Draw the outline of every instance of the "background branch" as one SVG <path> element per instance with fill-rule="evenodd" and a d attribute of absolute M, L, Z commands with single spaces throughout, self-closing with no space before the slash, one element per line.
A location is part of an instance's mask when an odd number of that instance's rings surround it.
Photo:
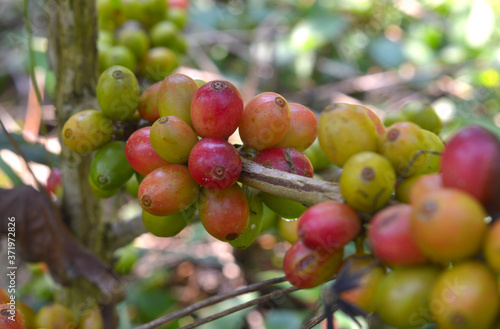
<path fill-rule="evenodd" d="M 142 219 L 142 215 L 139 215 L 128 221 L 116 222 L 112 222 L 107 224 L 106 235 L 104 243 L 111 250 L 115 250 L 124 246 L 131 242 L 140 235 L 147 232 Z"/>
<path fill-rule="evenodd" d="M 188 325 L 182 327 L 179 329 L 189 329 L 197 327 L 201 325 L 218 319 L 225 316 L 236 312 L 252 306 L 260 304 L 262 302 L 268 301 L 281 296 L 288 294 L 300 289 L 292 286 L 288 288 L 276 291 L 254 299 L 242 304 L 232 307 L 220 312 L 207 317 L 201 319 Z"/>
<path fill-rule="evenodd" d="M 287 279 L 283 276 L 252 284 L 246 287 L 223 294 L 213 296 L 178 311 L 157 319 L 139 327 L 134 329 L 152 329 L 174 320 L 188 315 L 200 309 L 229 299 L 240 295 L 259 290 L 273 284 L 284 282 Z M 291 287 L 287 289 L 278 291 L 287 293 L 298 289 L 297 288 Z M 233 311 L 223 315 L 223 316 L 237 311 Z M 269 297 L 271 294 L 260 297 Z M 236 307 L 241 307 L 243 304 Z M 250 305 L 245 307 L 252 306 Z"/>

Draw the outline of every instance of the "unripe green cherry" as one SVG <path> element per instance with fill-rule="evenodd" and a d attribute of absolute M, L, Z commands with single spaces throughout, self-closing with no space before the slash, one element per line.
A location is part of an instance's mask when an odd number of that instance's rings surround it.
<path fill-rule="evenodd" d="M 156 236 L 161 237 L 173 237 L 179 233 L 189 224 L 197 210 L 197 203 L 195 202 L 190 206 L 186 209 L 178 213 L 172 215 L 162 216 L 156 216 L 151 214 L 144 210 L 142 212 L 142 217 L 144 225 L 149 232 Z"/>
<path fill-rule="evenodd" d="M 176 116 L 183 120 L 193 129 L 193 124 L 191 118 L 191 102 L 195 93 L 198 89 L 196 82 L 191 78 L 183 74 L 175 74 L 175 73 L 168 76 L 162 81 L 157 93 L 157 103 L 158 111 L 160 116 Z"/>
<path fill-rule="evenodd" d="M 353 156 L 345 163 L 339 182 L 341 192 L 347 204 L 357 210 L 370 213 L 374 212 L 382 208 L 390 199 L 394 190 L 396 182 L 396 174 L 390 162 L 384 157 L 376 153 L 370 152 L 362 152 Z"/>
<path fill-rule="evenodd" d="M 99 105 L 106 116 L 115 121 L 126 121 L 132 119 L 138 107 L 140 95 L 140 89 L 139 84 L 133 72 L 124 67 L 118 66 L 112 66 L 104 71 L 100 77 L 97 85 L 96 94 Z"/>
<path fill-rule="evenodd" d="M 74 152 L 81 154 L 86 154 L 91 153 L 103 146 L 111 140 L 113 133 L 113 122 L 100 111 L 90 109 L 76 113 L 67 120 L 62 129 L 62 140 L 67 147 Z"/>
<path fill-rule="evenodd" d="M 158 119 L 151 128 L 150 133 L 150 137 L 151 143 L 154 149 L 162 158 L 171 163 L 183 164 L 187 162 L 191 150 L 198 141 L 198 138 L 195 132 L 189 126 L 189 125 L 179 118 L 175 116 L 166 116 Z"/>
<path fill-rule="evenodd" d="M 248 225 L 245 231 L 237 238 L 229 242 L 234 248 L 244 249 L 250 246 L 256 239 L 259 235 L 262 227 L 263 219 L 263 204 L 258 194 L 253 194 L 249 195 L 247 192 L 247 197 L 249 208 L 250 213 Z"/>

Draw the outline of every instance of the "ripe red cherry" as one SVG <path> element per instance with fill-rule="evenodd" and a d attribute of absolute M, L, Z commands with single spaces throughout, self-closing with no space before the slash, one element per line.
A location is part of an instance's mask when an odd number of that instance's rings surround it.
<path fill-rule="evenodd" d="M 214 137 L 227 138 L 235 132 L 240 123 L 243 110 L 243 102 L 242 97 L 238 89 L 228 81 L 217 80 L 209 82 L 198 89 L 194 95 L 191 104 L 191 117 L 194 129 L 199 136 L 204 137 Z"/>
<path fill-rule="evenodd" d="M 441 169 L 444 187 L 449 187 L 462 189 L 473 196 L 487 208 L 500 199 L 500 184 L 497 183 L 500 179 L 500 142 L 496 136 L 486 129 L 480 126 L 469 126 L 462 129 L 451 138 L 448 142 L 443 153 L 441 161 Z"/>
<path fill-rule="evenodd" d="M 190 175 L 187 166 L 176 164 L 169 164 L 154 170 L 143 179 L 139 186 L 138 195 L 138 199 L 143 209 L 149 213 L 156 216 L 163 216 L 172 215 L 184 210 L 189 207 L 192 203 L 196 201 L 199 193 L 199 186 Z"/>
<path fill-rule="evenodd" d="M 1 287 L 0 288 L 0 304 L 6 304 L 10 302 L 10 297 L 5 290 Z"/>
<path fill-rule="evenodd" d="M 314 250 L 308 247 L 300 240 L 297 240 L 287 252 L 284 258 L 283 268 L 287 280 L 293 285 L 298 288 L 310 288 L 315 287 L 332 279 L 334 274 L 338 271 L 343 257 L 343 248 L 332 253 L 319 250 Z"/>
<path fill-rule="evenodd" d="M 232 241 L 239 237 L 246 229 L 248 225 L 250 215 L 248 202 L 243 190 L 237 183 L 229 188 L 222 190 L 218 190 L 202 189 L 198 202 L 199 216 L 202 224 L 208 233 L 219 240 L 226 241 Z"/>
<path fill-rule="evenodd" d="M 307 177 L 313 177 L 314 173 L 314 169 L 307 156 L 293 148 L 287 147 L 277 147 L 268 149 L 262 151 L 254 157 L 253 161 L 268 167 Z"/>
<path fill-rule="evenodd" d="M 410 204 L 417 204 L 421 198 L 426 196 L 430 193 L 437 190 L 443 188 L 443 184 L 442 175 L 439 173 L 434 173 L 430 174 L 427 174 L 420 177 L 413 185 L 410 189 L 409 196 Z"/>
<path fill-rule="evenodd" d="M 158 111 L 157 102 L 157 96 L 161 83 L 161 81 L 152 85 L 145 90 L 141 95 L 139 100 L 138 109 L 137 107 L 139 113 L 142 118 L 151 122 L 155 122 L 160 116 Z"/>
<path fill-rule="evenodd" d="M 254 97 L 245 105 L 242 116 L 239 131 L 241 139 L 246 146 L 259 151 L 276 146 L 284 137 L 289 127 L 291 115 L 289 103 L 280 95 L 272 92 L 264 92 Z"/>
<path fill-rule="evenodd" d="M 46 186 L 47 190 L 52 193 L 54 193 L 57 197 L 61 197 L 62 195 L 62 176 L 60 168 L 54 167 L 51 171 L 47 179 Z"/>
<path fill-rule="evenodd" d="M 298 103 L 289 103 L 290 111 L 291 115 L 290 120 L 290 124 L 284 136 L 276 146 L 287 146 L 292 147 L 302 152 L 311 146 L 317 137 L 317 129 L 318 121 L 315 113 L 308 108 Z"/>
<path fill-rule="evenodd" d="M 0 328 L 5 329 L 25 329 L 25 323 L 23 317 L 19 311 L 13 307 L 7 304 L 2 304 L 0 307 Z"/>
<path fill-rule="evenodd" d="M 151 127 L 147 126 L 137 130 L 128 138 L 125 148 L 125 153 L 127 160 L 134 170 L 143 175 L 146 175 L 152 171 L 169 163 L 169 162 L 160 157 L 154 149 L 150 140 L 150 133 Z"/>
<path fill-rule="evenodd" d="M 426 258 L 417 246 L 413 239 L 410 228 L 410 224 L 412 213 L 412 206 L 405 204 L 398 204 L 386 208 L 380 211 L 372 218 L 368 231 L 368 243 L 376 257 L 385 263 L 392 265 L 416 265 L 426 262 Z"/>
<path fill-rule="evenodd" d="M 361 221 L 357 213 L 349 206 L 340 202 L 332 201 L 326 201 L 317 204 L 307 209 L 301 216 L 298 223 L 298 236 L 307 246 L 313 249 L 323 249 L 329 252 L 333 252 L 342 249 L 345 245 L 356 237 L 361 227 Z"/>
<path fill-rule="evenodd" d="M 207 137 L 197 142 L 191 151 L 189 156 L 188 165 L 192 177 L 201 185 L 209 189 L 220 190 L 228 188 L 235 184 L 240 175 L 242 167 L 241 163 L 241 159 L 236 149 L 229 143 L 225 139 L 212 137 Z"/>

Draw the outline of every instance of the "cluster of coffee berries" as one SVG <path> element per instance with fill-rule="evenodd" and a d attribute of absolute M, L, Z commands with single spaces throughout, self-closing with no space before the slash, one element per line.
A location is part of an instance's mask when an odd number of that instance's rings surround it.
<path fill-rule="evenodd" d="M 93 154 L 89 176 L 90 190 L 98 197 L 106 198 L 115 195 L 117 191 L 135 177 L 138 184 L 135 192 L 143 209 L 143 218 L 146 228 L 155 235 L 166 237 L 175 235 L 187 226 L 197 211 L 202 223 L 209 233 L 220 240 L 229 241 L 236 247 L 244 248 L 251 244 L 260 233 L 265 204 L 285 218 L 297 218 L 306 208 L 300 203 L 264 193 L 259 194 L 237 183 L 242 167 L 240 153 L 227 139 L 238 131 L 246 149 L 253 148 L 254 161 L 269 167 L 309 177 L 313 177 L 314 167 L 302 152 L 315 142 L 317 120 L 314 113 L 300 104 L 287 102 L 282 96 L 272 92 L 261 93 L 245 104 L 237 87 L 228 81 L 221 80 L 207 82 L 197 81 L 183 74 L 172 74 L 141 92 L 138 81 L 133 72 L 123 66 L 113 66 L 102 72 L 97 85 L 97 98 L 100 110 L 89 109 L 77 113 L 68 119 L 62 130 L 62 139 L 69 149 L 80 154 Z M 133 132 L 124 141 L 117 139 L 117 125 L 121 123 L 131 123 Z"/>
<path fill-rule="evenodd" d="M 237 183 L 242 169 L 242 164 L 239 152 L 228 140 L 238 130 L 240 138 L 246 147 L 258 152 L 253 160 L 269 167 L 312 177 L 313 168 L 306 156 L 295 148 L 304 149 L 310 146 L 316 138 L 316 117 L 310 110 L 299 104 L 289 104 L 282 96 L 272 92 L 261 93 L 245 104 L 237 87 L 228 81 L 220 80 L 207 82 L 197 81 L 183 74 L 171 74 L 161 81 L 149 87 L 141 96 L 138 109 L 141 117 L 152 123 L 152 127 L 144 127 L 133 133 L 127 141 L 126 150 L 127 159 L 134 169 L 145 177 L 139 185 L 138 198 L 143 210 L 143 220 L 149 231 L 159 236 L 171 236 L 176 234 L 189 223 L 197 208 L 201 222 L 207 231 L 215 238 L 229 242 L 236 248 L 247 248 L 260 234 L 263 217 L 263 202 L 269 204 L 278 203 L 295 218 L 306 208 L 301 205 L 298 210 L 290 209 L 284 202 L 292 201 L 263 194 L 259 195 L 254 191 Z"/>
<path fill-rule="evenodd" d="M 499 313 L 498 273 L 500 275 L 500 259 L 498 238 L 499 226 L 497 209 L 500 202 L 500 189 L 494 182 L 500 178 L 500 167 L 497 162 L 500 155 L 500 140 L 486 129 L 478 126 L 467 126 L 459 131 L 448 140 L 442 154 L 439 172 L 420 176 L 413 180 L 406 188 L 408 194 L 406 203 L 390 206 L 378 212 L 369 223 L 367 234 L 367 243 L 377 260 L 394 269 L 378 282 L 375 310 L 385 322 L 397 327 L 421 326 L 432 322 L 443 328 L 460 328 L 464 327 L 493 328 Z M 400 293 L 404 287 L 413 287 Z"/>
<path fill-rule="evenodd" d="M 347 204 L 360 212 L 373 213 L 385 206 L 392 197 L 398 178 L 408 179 L 415 176 L 439 171 L 440 154 L 444 148 L 444 144 L 436 134 L 428 130 L 423 129 L 418 125 L 409 121 L 397 122 L 386 128 L 376 114 L 366 106 L 349 104 L 332 104 L 325 108 L 321 115 L 318 126 L 318 135 L 320 144 L 327 157 L 335 164 L 343 169 L 339 181 L 341 192 Z"/>
<path fill-rule="evenodd" d="M 309 208 L 298 218 L 298 239 L 285 255 L 284 270 L 289 282 L 300 288 L 314 287 L 333 279 L 341 267 L 354 278 L 351 288 L 337 296 L 345 302 L 353 304 L 367 313 L 375 312 L 383 322 L 398 328 L 422 327 L 429 323 L 436 323 L 439 328 L 490 328 L 495 325 L 500 309 L 498 278 L 500 271 L 500 223 L 497 219 L 500 208 L 500 140 L 493 133 L 479 126 L 469 126 L 461 129 L 444 144 L 437 135 L 412 122 L 400 120 L 385 128 L 375 115 L 364 106 L 347 104 L 332 104 L 323 111 L 319 120 L 318 133 L 322 149 L 330 161 L 342 168 L 339 184 L 345 203 L 333 201 L 321 202 Z M 356 253 L 343 260 L 343 247 L 354 239 L 356 243 Z M 439 130 L 441 124 L 432 126 Z"/>
<path fill-rule="evenodd" d="M 182 30 L 186 25 L 188 16 L 187 10 L 188 2 L 157 0 L 98 0 L 97 5 L 99 29 L 98 36 L 98 53 L 101 72 L 114 65 L 124 66 L 141 76 L 153 81 L 159 81 L 172 72 L 179 64 L 179 59 L 186 51 L 187 45 Z"/>
<path fill-rule="evenodd" d="M 105 198 L 114 195 L 134 174 L 133 168 L 127 163 L 125 153 L 125 142 L 117 139 L 118 132 L 116 128 L 119 123 L 137 120 L 134 116 L 137 111 L 140 95 L 140 89 L 139 84 L 133 72 L 122 66 L 113 66 L 102 72 L 97 85 L 97 99 L 100 109 L 89 109 L 81 111 L 71 116 L 65 123 L 62 129 L 62 139 L 64 143 L 70 150 L 79 154 L 90 154 L 96 152 L 91 163 L 89 177 L 89 182 L 91 190 L 96 196 Z"/>
<path fill-rule="evenodd" d="M 500 268 L 498 216 L 500 212 L 500 140 L 489 131 L 477 126 L 465 127 L 444 144 L 438 134 L 441 124 L 426 118 L 431 113 L 428 107 L 419 107 L 406 116 L 414 121 L 397 121 L 386 127 L 372 109 L 362 105 L 337 103 L 325 107 L 318 120 L 312 111 L 273 92 L 262 92 L 245 104 L 237 87 L 226 80 L 198 81 L 182 74 L 171 74 L 141 92 L 135 74 L 124 67 L 113 66 L 103 72 L 97 85 L 97 97 L 101 110 L 88 110 L 75 114 L 63 127 L 62 136 L 67 148 L 82 154 L 94 153 L 88 181 L 95 194 L 104 197 L 112 195 L 133 176 L 138 176 L 137 198 L 143 209 L 144 226 L 153 234 L 164 237 L 174 236 L 187 226 L 196 213 L 209 234 L 238 248 L 246 248 L 257 238 L 263 228 L 266 210 L 296 223 L 296 239 L 287 239 L 292 245 L 285 256 L 283 267 L 289 281 L 299 288 L 311 288 L 332 280 L 339 269 L 343 269 L 357 281 L 338 297 L 369 313 L 375 311 L 386 324 L 402 328 L 418 326 L 433 322 L 444 328 L 489 328 L 498 316 L 499 302 L 497 281 Z M 266 167 L 310 178 L 314 177 L 314 166 L 306 154 L 310 155 L 317 167 L 325 166 L 325 158 L 342 169 L 337 183 L 344 202 L 326 201 L 308 207 L 296 201 L 252 189 L 238 182 L 242 169 L 241 154 Z M 113 140 L 113 125 L 131 120 L 136 124 L 126 141 Z M 357 253 L 344 258 L 344 246 L 355 240 Z M 238 136 L 244 145 L 236 146 L 229 142 L 231 136 Z M 450 292 L 449 282 L 460 282 L 456 289 Z M 457 293 L 453 298 L 443 300 L 449 293 Z"/>

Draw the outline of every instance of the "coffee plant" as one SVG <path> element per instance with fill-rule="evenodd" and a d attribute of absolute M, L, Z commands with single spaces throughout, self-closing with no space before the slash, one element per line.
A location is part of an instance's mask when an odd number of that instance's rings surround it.
<path fill-rule="evenodd" d="M 56 26 L 62 28 L 67 22 L 60 13 L 98 13 L 88 39 L 79 35 L 77 54 L 92 46 L 91 59 L 68 60 L 65 47 L 58 45 L 55 57 L 61 60 L 52 96 L 57 109 L 56 135 L 62 149 L 45 185 L 31 172 L 36 190 L 23 186 L 0 190 L 1 224 L 18 219 L 17 243 L 34 279 L 25 286 L 47 299 L 22 303 L 7 283 L 0 288 L 0 328 L 142 329 L 211 327 L 252 328 L 341 328 L 348 327 L 393 328 L 497 328 L 500 322 L 499 257 L 500 175 L 500 140 L 496 92 L 500 79 L 498 71 L 477 60 L 464 80 L 455 77 L 472 58 L 489 59 L 479 47 L 488 43 L 471 40 L 479 11 L 484 17 L 483 33 L 498 34 L 490 25 L 497 6 L 477 0 L 468 8 L 466 45 L 458 61 L 434 18 L 466 10 L 445 1 L 435 8 L 426 2 L 413 4 L 391 3 L 385 14 L 381 3 L 334 5 L 320 0 L 295 4 L 277 0 L 277 5 L 233 2 L 214 5 L 219 22 L 209 15 L 201 0 L 188 10 L 187 2 L 156 0 L 99 0 L 94 4 L 58 3 Z M 24 141 L 8 130 L 2 118 L 2 129 L 8 144 L 31 171 L 33 159 Z M 400 41 L 408 33 L 407 48 L 430 60 L 424 49 L 438 53 L 440 66 L 431 73 L 419 68 L 423 60 L 413 53 L 403 54 Z M 234 37 L 231 23 L 256 32 L 254 47 L 274 50 L 274 56 L 266 56 Z M 20 180 L 0 155 L 0 167 L 5 175 Z M 156 248 L 175 256 L 167 260 L 146 250 Z M 253 62 L 241 63 L 245 50 L 255 51 Z M 67 25 L 57 42 L 73 42 L 63 33 L 75 28 Z M 214 31 L 195 30 L 198 23 L 213 27 Z M 425 28 L 413 21 L 421 16 L 428 20 Z M 241 66 L 249 66 L 246 79 L 241 79 Z M 276 45 L 259 45 L 261 39 L 274 41 Z M 130 243 L 145 238 L 141 249 Z M 79 76 L 65 85 L 62 77 Z M 148 275 L 152 267 L 168 268 Z M 143 273 L 133 284 L 132 272 Z M 370 58 L 364 58 L 359 48 L 367 49 Z M 13 235 L 9 225 L 0 234 Z M 91 95 L 91 101 L 81 101 L 82 95 Z M 453 107 L 456 117 L 451 118 L 448 109 Z M 32 93 L 41 94 L 36 82 Z M 282 53 L 295 48 L 289 58 Z M 287 25 L 289 40 L 283 39 Z"/>

